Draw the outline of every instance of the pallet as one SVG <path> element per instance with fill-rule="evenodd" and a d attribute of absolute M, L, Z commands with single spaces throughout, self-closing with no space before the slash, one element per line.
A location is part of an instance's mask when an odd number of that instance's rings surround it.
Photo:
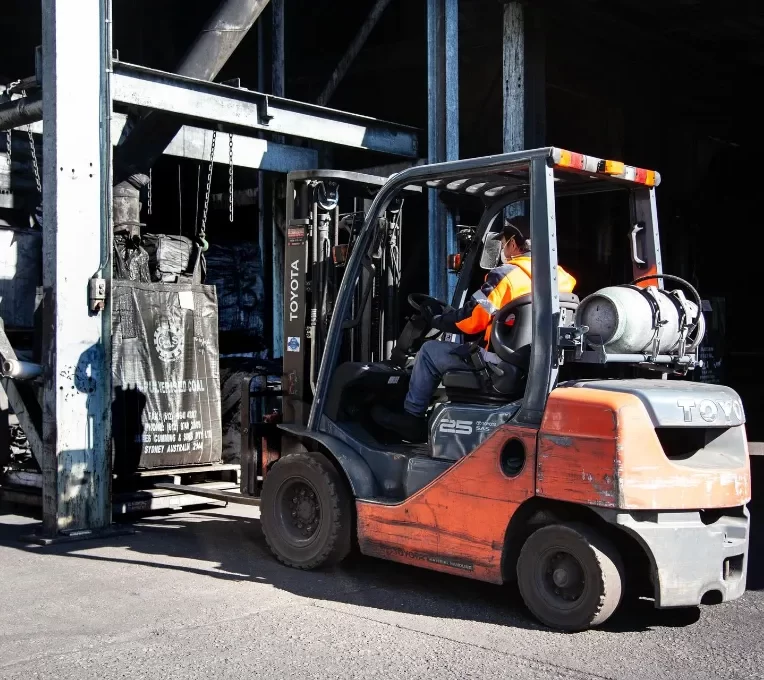
<path fill-rule="evenodd" d="M 250 496 L 242 495 L 239 489 L 225 489 L 198 484 L 192 485 L 182 485 L 166 483 L 157 484 L 158 489 L 173 491 L 179 494 L 186 494 L 194 496 L 199 496 L 223 502 L 227 505 L 229 502 L 234 503 L 255 506 L 260 506 L 260 498 Z"/>
<path fill-rule="evenodd" d="M 212 464 L 196 466 L 142 470 L 130 475 L 115 479 L 112 494 L 112 516 L 189 508 L 197 506 L 226 504 L 230 499 L 214 495 L 219 493 L 236 494 L 239 489 L 240 466 L 236 464 Z M 37 472 L 8 472 L 0 482 L 0 501 L 15 504 L 37 507 L 42 506 L 42 475 Z"/>
<path fill-rule="evenodd" d="M 112 501 L 112 512 L 113 516 L 137 513 L 144 513 L 169 510 L 176 510 L 205 505 L 227 505 L 226 501 L 219 498 L 211 498 L 205 492 L 215 492 L 238 491 L 238 484 L 229 482 L 213 481 L 184 486 L 182 491 L 167 489 L 165 484 L 159 483 L 158 487 L 114 494 Z M 192 493 L 198 490 L 202 495 Z"/>
<path fill-rule="evenodd" d="M 155 468 L 137 471 L 130 475 L 125 475 L 115 478 L 115 482 L 123 483 L 130 486 L 144 481 L 153 485 L 162 477 L 162 482 L 170 478 L 174 484 L 179 484 L 206 481 L 225 481 L 239 484 L 241 466 L 237 464 L 228 464 L 218 463 L 202 465 L 165 468 Z"/>

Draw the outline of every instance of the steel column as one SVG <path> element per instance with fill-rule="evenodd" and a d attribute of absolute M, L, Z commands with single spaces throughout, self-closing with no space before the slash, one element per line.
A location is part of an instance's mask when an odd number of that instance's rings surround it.
<path fill-rule="evenodd" d="M 459 160 L 459 136 L 460 130 L 459 101 L 459 0 L 445 0 L 446 91 L 446 161 Z M 456 228 L 456 213 L 447 210 L 446 227 L 446 254 L 458 253 L 458 242 Z M 456 272 L 447 272 L 447 301 L 451 301 L 457 284 L 458 276 Z"/>
<path fill-rule="evenodd" d="M 427 10 L 428 66 L 428 163 L 434 163 L 459 159 L 459 97 L 458 74 L 458 0 L 428 0 Z M 449 252 L 456 252 L 455 216 L 441 203 L 436 189 L 428 191 L 429 239 L 429 290 L 431 295 L 439 299 L 450 300 L 456 285 L 456 276 L 446 272 L 446 257 Z"/>
<path fill-rule="evenodd" d="M 283 180 L 272 181 L 269 198 L 271 202 L 270 222 L 273 265 L 271 269 L 273 298 L 272 329 L 272 358 L 279 358 L 283 355 L 284 295 L 284 241 L 285 227 L 284 198 L 279 192 L 279 186 L 283 187 Z M 273 95 L 285 97 L 285 0 L 272 0 L 273 21 L 272 38 L 271 83 Z"/>
<path fill-rule="evenodd" d="M 258 213 L 259 217 L 258 234 L 264 284 L 267 292 L 265 300 L 270 300 L 270 310 L 265 310 L 264 329 L 266 343 L 271 343 L 271 357 L 280 358 L 283 353 L 283 283 L 284 249 L 283 229 L 279 225 L 283 220 L 283 210 L 278 192 L 279 180 L 260 172 L 258 176 Z M 271 90 L 274 95 L 283 96 L 285 85 L 284 69 L 285 65 L 284 36 L 284 0 L 271 0 L 272 24 L 270 50 L 267 49 L 266 32 L 262 20 L 258 25 L 258 88 L 262 91 Z M 317 161 L 317 151 L 306 147 L 285 147 L 297 149 L 311 155 L 312 165 L 305 165 L 302 169 L 315 168 Z M 267 81 L 270 74 L 270 89 Z"/>
<path fill-rule="evenodd" d="M 505 4 L 503 11 L 503 151 L 507 153 L 525 149 L 525 41 L 524 8 L 520 2 L 513 1 Z M 521 201 L 508 206 L 504 211 L 507 216 L 522 214 L 524 209 Z"/>
<path fill-rule="evenodd" d="M 50 537 L 91 532 L 106 528 L 111 522 L 110 480 L 111 476 L 110 433 L 111 409 L 111 313 L 109 307 L 101 314 L 88 313 L 88 278 L 107 275 L 110 240 L 108 193 L 106 189 L 110 168 L 108 61 L 107 0 L 42 0 L 42 62 L 45 86 L 43 94 L 44 121 L 43 186 L 44 226 L 43 230 L 44 292 L 43 355 L 45 364 L 43 407 L 43 531 Z"/>

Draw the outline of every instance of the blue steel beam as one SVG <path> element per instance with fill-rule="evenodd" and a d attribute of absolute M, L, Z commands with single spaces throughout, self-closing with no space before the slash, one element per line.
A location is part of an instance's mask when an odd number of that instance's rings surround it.
<path fill-rule="evenodd" d="M 275 266 L 271 268 L 272 276 L 273 313 L 272 318 L 272 357 L 277 358 L 282 357 L 284 344 L 283 340 L 284 310 L 283 306 L 284 248 L 285 216 L 283 208 L 284 200 L 278 196 L 275 185 L 271 192 L 271 239 Z M 285 97 L 285 0 L 272 0 L 273 23 L 272 42 L 271 82 L 273 95 Z"/>
<path fill-rule="evenodd" d="M 446 83 L 445 87 L 446 101 L 445 105 L 446 113 L 446 161 L 459 160 L 459 100 L 459 0 L 445 0 Z M 456 215 L 451 211 L 447 211 L 446 232 L 447 254 L 458 253 L 458 248 L 456 225 Z M 447 277 L 448 290 L 446 300 L 450 301 L 454 293 L 458 277 L 456 273 L 448 272 Z"/>
<path fill-rule="evenodd" d="M 428 0 L 427 7 L 428 69 L 428 163 L 434 163 L 458 159 L 459 155 L 458 15 L 458 0 Z M 433 297 L 449 301 L 456 284 L 456 275 L 446 273 L 446 255 L 456 251 L 455 218 L 440 201 L 436 190 L 429 190 L 428 195 L 429 292 Z"/>

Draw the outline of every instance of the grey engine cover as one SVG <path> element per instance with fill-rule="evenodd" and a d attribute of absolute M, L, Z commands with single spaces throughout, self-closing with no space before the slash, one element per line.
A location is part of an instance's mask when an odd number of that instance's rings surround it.
<path fill-rule="evenodd" d="M 725 427 L 740 425 L 746 421 L 740 397 L 735 391 L 725 386 L 686 381 L 634 379 L 632 380 L 583 380 L 560 384 L 560 387 L 573 387 L 606 390 L 631 394 L 641 399 L 655 427 L 682 427 L 686 426 Z"/>

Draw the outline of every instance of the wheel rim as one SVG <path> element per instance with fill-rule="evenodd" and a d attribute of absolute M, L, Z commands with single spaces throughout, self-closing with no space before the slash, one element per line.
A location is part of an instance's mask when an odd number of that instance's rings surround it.
<path fill-rule="evenodd" d="M 282 535 L 287 542 L 296 547 L 305 547 L 315 541 L 318 534 L 322 515 L 320 499 L 314 486 L 307 479 L 300 477 L 295 477 L 284 481 L 278 489 L 275 500 Z"/>
<path fill-rule="evenodd" d="M 584 566 L 577 557 L 562 547 L 555 546 L 547 549 L 541 554 L 538 561 L 534 580 L 538 591 L 549 606 L 562 610 L 571 610 L 579 606 L 587 589 L 587 574 Z"/>

